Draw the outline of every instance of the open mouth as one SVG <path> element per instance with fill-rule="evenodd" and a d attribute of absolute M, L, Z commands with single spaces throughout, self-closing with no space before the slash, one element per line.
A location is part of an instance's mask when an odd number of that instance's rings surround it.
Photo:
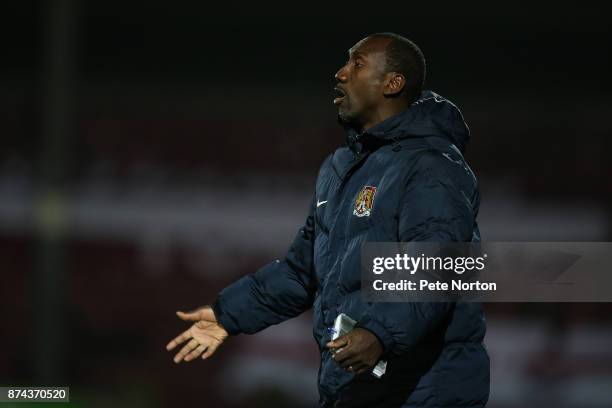
<path fill-rule="evenodd" d="M 340 88 L 336 87 L 334 89 L 334 98 L 333 102 L 335 105 L 339 105 L 343 101 L 346 96 L 346 94 L 344 90 Z"/>

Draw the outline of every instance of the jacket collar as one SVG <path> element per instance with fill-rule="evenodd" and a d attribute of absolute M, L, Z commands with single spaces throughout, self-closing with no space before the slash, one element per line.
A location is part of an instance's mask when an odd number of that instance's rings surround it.
<path fill-rule="evenodd" d="M 424 90 L 418 100 L 405 110 L 385 119 L 366 131 L 362 131 L 349 127 L 345 127 L 346 134 L 346 142 L 350 149 L 359 154 L 365 151 L 372 151 L 385 144 L 396 142 L 403 139 L 413 137 L 439 136 L 448 140 L 459 148 L 463 152 L 470 136 L 469 128 L 465 122 L 461 113 L 457 106 L 447 99 L 429 90 Z"/>

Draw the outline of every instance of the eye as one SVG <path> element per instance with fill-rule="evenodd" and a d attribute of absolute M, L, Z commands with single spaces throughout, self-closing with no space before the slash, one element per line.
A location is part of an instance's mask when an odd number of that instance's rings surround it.
<path fill-rule="evenodd" d="M 361 67 L 363 66 L 363 62 L 362 64 L 361 60 L 355 60 L 354 62 L 354 66 L 357 67 Z"/>

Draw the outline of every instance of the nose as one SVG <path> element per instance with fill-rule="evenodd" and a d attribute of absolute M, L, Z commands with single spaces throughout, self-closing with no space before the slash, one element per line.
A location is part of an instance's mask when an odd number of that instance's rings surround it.
<path fill-rule="evenodd" d="M 344 65 L 335 73 L 334 78 L 340 82 L 344 83 L 347 80 L 346 65 Z"/>

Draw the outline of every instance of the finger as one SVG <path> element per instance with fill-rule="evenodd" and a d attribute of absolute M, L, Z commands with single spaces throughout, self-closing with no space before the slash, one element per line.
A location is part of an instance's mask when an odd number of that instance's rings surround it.
<path fill-rule="evenodd" d="M 193 339 L 188 343 L 186 344 L 174 358 L 174 363 L 178 363 L 183 360 L 184 357 L 190 352 L 198 346 L 200 344 L 194 339 Z"/>
<path fill-rule="evenodd" d="M 333 341 L 331 341 L 326 344 L 328 348 L 338 348 L 346 346 L 348 343 L 348 338 L 345 334 L 345 336 L 342 336 L 337 339 Z"/>
<path fill-rule="evenodd" d="M 214 341 L 216 342 L 212 342 L 202 356 L 202 359 L 206 359 L 213 355 L 214 353 L 221 343 L 222 342 Z"/>
<path fill-rule="evenodd" d="M 166 349 L 169 351 L 173 349 L 178 345 L 191 338 L 192 336 L 190 330 L 187 330 L 178 336 L 167 344 Z"/>
<path fill-rule="evenodd" d="M 356 374 L 361 373 L 368 370 L 369 367 L 368 364 L 360 360 L 355 360 L 357 361 L 348 362 L 341 368 L 343 368 L 349 372 L 355 373 Z"/>
<path fill-rule="evenodd" d="M 358 366 L 354 365 L 350 365 L 346 367 L 343 368 L 350 373 L 358 374 L 361 369 L 363 373 L 363 370 L 362 370 L 364 367 L 360 365 Z"/>
<path fill-rule="evenodd" d="M 352 366 L 353 368 L 360 367 L 365 364 L 365 363 L 359 355 L 355 355 L 353 356 L 345 359 L 341 362 L 339 364 L 341 367 L 346 369 Z"/>
<path fill-rule="evenodd" d="M 201 344 L 188 354 L 184 359 L 186 361 L 190 361 L 196 358 L 206 350 L 207 346 Z"/>
<path fill-rule="evenodd" d="M 350 348 L 352 347 L 344 347 L 334 354 L 333 358 L 337 363 L 341 365 L 346 361 L 355 357 L 355 352 Z"/>
<path fill-rule="evenodd" d="M 370 367 L 367 365 L 359 365 L 357 366 L 353 366 L 353 369 L 356 374 L 361 374 L 366 372 L 369 371 Z"/>
<path fill-rule="evenodd" d="M 199 345 L 199 343 L 194 339 L 193 339 L 183 347 L 179 353 L 175 356 L 174 361 L 175 363 L 179 363 L 185 356 Z"/>

